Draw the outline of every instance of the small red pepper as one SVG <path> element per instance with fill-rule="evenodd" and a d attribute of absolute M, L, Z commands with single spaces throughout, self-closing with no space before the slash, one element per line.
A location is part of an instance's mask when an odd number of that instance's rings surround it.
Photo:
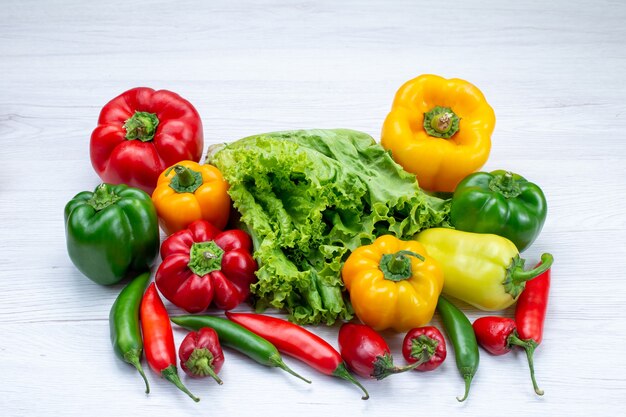
<path fill-rule="evenodd" d="M 183 340 L 179 348 L 179 355 L 181 367 L 188 376 L 195 377 L 202 377 L 211 376 L 218 384 L 223 385 L 222 381 L 217 375 L 223 366 L 224 360 L 224 355 L 216 331 L 210 327 L 205 327 L 196 332 L 190 332 Z"/>
<path fill-rule="evenodd" d="M 161 256 L 163 260 L 155 274 L 155 281 L 163 296 L 177 306 L 191 313 L 205 311 L 213 301 L 219 309 L 229 310 L 236 307 L 250 295 L 250 284 L 256 280 L 255 272 L 258 266 L 251 254 L 252 244 L 250 236 L 241 230 L 221 231 L 205 220 L 199 220 L 190 224 L 188 228 L 175 233 L 165 239 L 161 247 Z"/>
<path fill-rule="evenodd" d="M 175 385 L 182 391 L 195 401 L 198 402 L 200 399 L 193 395 L 182 383 L 178 375 L 176 364 L 176 351 L 172 329 L 167 311 L 158 294 L 154 283 L 151 283 L 143 296 L 140 309 L 140 318 L 143 337 L 145 355 L 148 363 L 153 371 Z"/>
<path fill-rule="evenodd" d="M 473 324 L 473 328 L 479 345 L 493 355 L 502 355 L 508 353 L 514 345 L 525 349 L 527 356 L 530 370 L 531 378 L 535 391 L 539 395 L 543 395 L 543 391 L 538 386 L 535 379 L 534 371 L 534 367 L 532 355 L 536 346 L 535 342 L 523 340 L 519 337 L 514 319 L 492 316 L 478 318 Z"/>
<path fill-rule="evenodd" d="M 365 400 L 370 397 L 366 390 L 349 372 L 339 352 L 323 339 L 300 326 L 284 320 L 264 315 L 249 313 L 237 313 L 225 312 L 226 316 L 231 320 L 272 343 L 281 352 L 302 361 L 313 368 L 324 374 L 341 378 L 353 383 L 363 390 L 365 395 L 361 398 Z"/>
<path fill-rule="evenodd" d="M 389 346 L 380 334 L 370 327 L 366 325 L 349 323 L 344 323 L 339 330 L 338 340 L 340 352 L 342 357 L 352 371 L 364 378 L 372 378 L 378 380 L 385 378 L 390 375 L 404 372 L 416 368 L 412 365 L 403 367 L 398 367 L 394 365 L 393 360 Z"/>
<path fill-rule="evenodd" d="M 446 343 L 444 338 L 440 331 L 434 326 L 425 326 L 412 329 L 404 336 L 402 347 L 402 352 L 406 361 L 412 364 L 417 364 L 414 370 L 421 371 L 430 371 L 435 369 L 443 363 L 447 355 Z"/>

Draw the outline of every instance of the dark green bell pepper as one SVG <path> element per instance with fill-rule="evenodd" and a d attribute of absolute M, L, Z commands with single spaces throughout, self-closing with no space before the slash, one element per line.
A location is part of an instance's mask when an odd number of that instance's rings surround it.
<path fill-rule="evenodd" d="M 450 212 L 450 219 L 453 226 L 457 229 L 470 232 L 495 234 L 511 240 L 517 247 L 520 252 L 529 247 L 539 234 L 544 224 L 547 213 L 547 203 L 543 192 L 537 185 L 528 181 L 520 175 L 501 170 L 490 172 L 479 172 L 471 174 L 459 183 L 452 197 Z"/>
<path fill-rule="evenodd" d="M 141 272 L 149 269 L 157 256 L 160 240 L 157 215 L 150 196 L 141 190 L 123 185 L 100 184 L 93 193 L 87 191 L 77 194 L 65 207 L 64 213 L 67 249 L 72 262 L 83 274 L 98 284 L 109 285 L 117 283 L 133 271 Z"/>

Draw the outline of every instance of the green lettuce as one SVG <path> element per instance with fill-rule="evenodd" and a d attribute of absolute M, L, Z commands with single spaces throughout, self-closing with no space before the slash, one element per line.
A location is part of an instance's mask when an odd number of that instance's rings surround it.
<path fill-rule="evenodd" d="M 259 264 L 258 281 L 252 287 L 257 310 L 261 311 L 269 306 L 287 310 L 292 321 L 302 324 L 317 324 L 321 322 L 331 325 L 338 319 L 352 318 L 351 306 L 344 297 L 341 276 L 341 266 L 351 251 L 362 245 L 371 243 L 378 236 L 389 233 L 406 240 L 422 229 L 448 224 L 449 202 L 425 194 L 419 187 L 414 175 L 408 173 L 395 163 L 389 154 L 367 134 L 353 130 L 337 129 L 333 130 L 308 130 L 277 132 L 251 136 L 210 151 L 207 161 L 219 168 L 230 186 L 229 193 L 235 207 L 241 215 L 241 223 L 253 238 L 256 258 Z"/>

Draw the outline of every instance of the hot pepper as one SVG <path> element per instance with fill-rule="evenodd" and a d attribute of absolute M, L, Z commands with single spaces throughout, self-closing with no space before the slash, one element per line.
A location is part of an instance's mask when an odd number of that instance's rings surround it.
<path fill-rule="evenodd" d="M 301 327 L 285 320 L 258 314 L 226 312 L 226 316 L 231 320 L 239 324 L 258 335 L 266 339 L 277 347 L 279 351 L 300 360 L 324 374 L 341 378 L 351 382 L 361 388 L 364 393 L 363 400 L 370 398 L 366 390 L 348 371 L 340 353 L 336 351 L 333 347 L 320 337 Z"/>
<path fill-rule="evenodd" d="M 454 192 L 450 208 L 450 220 L 455 229 L 471 232 L 496 234 L 505 237 L 513 242 L 520 252 L 529 247 L 539 234 L 545 221 L 547 213 L 547 205 L 545 197 L 541 189 L 521 176 L 507 171 L 498 170 L 490 173 L 480 172 L 471 174 L 461 181 Z"/>
<path fill-rule="evenodd" d="M 195 401 L 198 402 L 200 399 L 193 395 L 182 383 L 178 375 L 176 364 L 176 352 L 173 334 L 167 311 L 157 292 L 155 285 L 151 283 L 143 296 L 140 309 L 140 316 L 142 332 L 144 340 L 146 358 L 152 370 L 173 384 Z"/>
<path fill-rule="evenodd" d="M 146 393 L 150 392 L 149 385 L 140 362 L 143 349 L 143 343 L 140 329 L 139 318 L 139 309 L 144 291 L 146 288 L 150 279 L 150 273 L 146 272 L 133 279 L 120 293 L 116 299 L 110 311 L 109 320 L 111 341 L 115 352 L 118 357 L 128 363 L 134 366 L 143 378 L 146 386 Z"/>
<path fill-rule="evenodd" d="M 308 383 L 312 383 L 298 374 L 288 367 L 281 358 L 280 354 L 274 345 L 265 339 L 255 334 L 238 324 L 223 318 L 205 315 L 184 315 L 182 316 L 172 317 L 171 321 L 187 329 L 194 330 L 198 330 L 204 327 L 210 327 L 216 331 L 223 345 L 236 350 L 263 365 L 271 367 L 277 367 L 299 378 Z"/>
<path fill-rule="evenodd" d="M 443 285 L 443 274 L 436 261 L 429 257 L 421 244 L 414 241 L 402 241 L 391 235 L 385 235 L 378 238 L 370 245 L 359 247 L 350 254 L 343 267 L 342 272 L 343 281 L 350 294 L 350 299 L 355 312 L 361 321 L 377 330 L 392 328 L 399 332 L 424 325 L 430 321 L 434 313 L 438 297 Z"/>
<path fill-rule="evenodd" d="M 544 392 L 539 390 L 534 379 L 533 354 L 535 349 L 541 342 L 543 338 L 543 331 L 548 302 L 551 269 L 548 269 L 538 277 L 529 282 L 519 298 L 516 306 L 515 317 L 518 334 L 521 339 L 530 344 L 531 348 L 525 350 L 526 351 L 531 371 L 531 376 L 536 392 L 540 395 Z"/>
<path fill-rule="evenodd" d="M 491 234 L 480 234 L 444 228 L 432 228 L 419 233 L 416 238 L 426 249 L 429 255 L 438 261 L 444 273 L 443 293 L 460 299 L 482 310 L 492 311 L 505 309 L 516 301 L 528 281 L 536 277 L 549 268 L 553 260 L 552 255 L 546 253 L 541 256 L 542 264 L 531 270 L 524 271 L 525 260 L 521 258 L 515 245 L 509 240 L 503 237 Z"/>
<path fill-rule="evenodd" d="M 155 188 L 158 176 L 167 168 L 183 160 L 199 161 L 203 150 L 203 132 L 201 120 L 197 111 L 189 102 L 174 92 L 141 87 L 128 90 L 112 100 L 103 107 L 98 120 L 98 125 L 91 135 L 90 150 L 91 161 L 94 168 L 103 181 L 115 184 L 123 183 L 141 189 L 150 194 Z"/>
<path fill-rule="evenodd" d="M 391 375 L 411 370 L 420 365 L 418 364 L 400 367 L 394 365 L 390 348 L 384 339 L 374 330 L 370 327 L 366 325 L 350 323 L 344 323 L 339 330 L 338 341 L 341 355 L 350 369 L 363 378 L 372 378 L 378 380 L 383 379 Z"/>
<path fill-rule="evenodd" d="M 95 282 L 102 285 L 111 285 L 117 283 L 133 271 L 143 272 L 151 266 L 158 252 L 159 234 L 156 212 L 149 196 L 143 191 L 123 185 L 100 184 L 93 193 L 85 191 L 78 194 L 65 206 L 65 228 L 68 253 L 73 263 L 82 273 Z"/>
<path fill-rule="evenodd" d="M 464 401 L 468 396 L 471 382 L 478 368 L 479 362 L 479 354 L 477 341 L 471 323 L 462 311 L 460 310 L 441 295 L 437 305 L 437 309 L 442 320 L 444 328 L 454 347 L 456 365 L 462 376 L 465 382 L 465 392 L 463 398 L 456 398 L 460 402 Z"/>
<path fill-rule="evenodd" d="M 251 238 L 241 230 L 230 230 L 222 232 L 205 220 L 199 220 L 190 224 L 187 229 L 174 233 L 165 240 L 160 248 L 163 261 L 156 272 L 155 281 L 163 296 L 177 306 L 194 313 L 206 310 L 213 301 L 218 308 L 226 310 L 233 309 L 248 297 L 250 292 L 250 284 L 256 280 L 254 273 L 258 267 L 250 252 L 252 245 Z"/>
<path fill-rule="evenodd" d="M 196 377 L 202 377 L 211 376 L 218 384 L 223 385 L 222 381 L 217 375 L 223 366 L 224 360 L 224 355 L 220 345 L 217 333 L 211 328 L 205 327 L 195 332 L 191 332 L 184 338 L 179 347 L 179 355 L 181 367 L 189 376 Z"/>
<path fill-rule="evenodd" d="M 539 388 L 535 379 L 533 360 L 532 356 L 536 345 L 533 341 L 525 341 L 520 338 L 516 328 L 516 324 L 513 319 L 501 317 L 487 316 L 477 319 L 473 324 L 473 328 L 479 345 L 493 355 L 502 355 L 510 352 L 513 346 L 519 346 L 525 349 L 527 355 L 533 387 L 538 395 L 543 395 L 543 391 Z"/>
<path fill-rule="evenodd" d="M 495 126 L 495 113 L 479 89 L 468 82 L 460 79 L 447 79 L 434 75 L 422 75 L 405 83 L 397 92 L 390 112 L 384 122 L 381 135 L 381 145 L 391 151 L 393 159 L 407 171 L 415 174 L 421 187 L 427 190 L 434 191 L 453 192 L 456 186 L 464 177 L 482 167 L 489 155 L 491 146 L 491 134 Z"/>
<path fill-rule="evenodd" d="M 202 219 L 208 221 L 218 228 L 223 229 L 228 221 L 230 209 L 230 198 L 227 193 L 228 185 L 217 168 L 211 165 L 201 165 L 193 161 L 182 161 L 162 172 L 158 179 L 156 188 L 152 194 L 152 198 L 159 218 L 160 224 L 167 235 L 184 229 L 193 221 Z"/>
<path fill-rule="evenodd" d="M 436 327 L 430 326 L 411 329 L 404 337 L 402 347 L 402 352 L 406 361 L 413 364 L 417 364 L 414 370 L 421 371 L 430 371 L 435 369 L 443 363 L 447 355 L 446 345 L 444 337 Z"/>

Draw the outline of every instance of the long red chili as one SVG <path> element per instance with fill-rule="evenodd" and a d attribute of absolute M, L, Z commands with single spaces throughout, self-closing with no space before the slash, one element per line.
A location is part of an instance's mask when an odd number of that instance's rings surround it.
<path fill-rule="evenodd" d="M 364 393 L 363 400 L 370 398 L 367 391 L 349 372 L 339 352 L 323 339 L 300 326 L 278 318 L 258 314 L 246 313 L 237 313 L 225 312 L 226 316 L 234 322 L 246 328 L 252 332 L 264 338 L 277 347 L 280 352 L 300 360 L 315 369 L 324 374 L 341 378 L 356 384 Z"/>
<path fill-rule="evenodd" d="M 140 315 L 144 344 L 144 349 L 147 361 L 152 369 L 159 375 L 172 383 L 196 402 L 200 399 L 193 395 L 182 383 L 178 375 L 176 364 L 176 351 L 172 328 L 168 314 L 166 309 L 158 294 L 154 283 L 151 283 L 143 296 L 140 309 Z"/>
<path fill-rule="evenodd" d="M 515 317 L 516 324 L 519 337 L 530 345 L 526 350 L 534 386 L 537 394 L 542 395 L 543 391 L 539 390 L 534 379 L 533 353 L 535 349 L 542 341 L 544 325 L 548 302 L 551 273 L 551 268 L 527 283 L 517 302 Z"/>

